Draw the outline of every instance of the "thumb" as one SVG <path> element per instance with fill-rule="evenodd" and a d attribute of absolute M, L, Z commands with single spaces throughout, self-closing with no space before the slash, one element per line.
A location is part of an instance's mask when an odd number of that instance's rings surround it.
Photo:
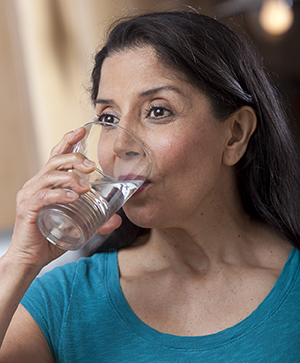
<path fill-rule="evenodd" d="M 103 235 L 108 234 L 112 232 L 116 229 L 120 227 L 122 223 L 122 219 L 119 215 L 115 214 L 109 219 L 99 231 L 97 234 L 99 234 Z"/>

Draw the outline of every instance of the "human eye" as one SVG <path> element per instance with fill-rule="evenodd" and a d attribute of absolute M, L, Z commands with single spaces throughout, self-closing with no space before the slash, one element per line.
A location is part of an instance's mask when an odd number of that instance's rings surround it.
<path fill-rule="evenodd" d="M 112 114 L 108 113 L 103 113 L 96 117 L 98 122 L 103 122 L 115 124 L 119 123 L 119 118 L 116 116 Z"/>
<path fill-rule="evenodd" d="M 162 120 L 169 117 L 173 116 L 173 112 L 170 110 L 162 106 L 153 106 L 146 110 L 146 117 L 152 120 Z"/>

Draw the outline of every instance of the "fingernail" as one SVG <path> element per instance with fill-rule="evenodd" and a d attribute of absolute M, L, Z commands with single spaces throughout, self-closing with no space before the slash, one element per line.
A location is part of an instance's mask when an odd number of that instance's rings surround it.
<path fill-rule="evenodd" d="M 73 135 L 76 134 L 80 131 L 80 128 L 78 128 L 72 131 Z"/>
<path fill-rule="evenodd" d="M 95 166 L 95 163 L 93 161 L 86 159 L 84 161 L 84 165 L 88 167 Z"/>
<path fill-rule="evenodd" d="M 73 199 L 74 199 L 76 195 L 76 193 L 72 191 L 68 191 L 66 195 L 68 197 L 66 198 Z"/>
<path fill-rule="evenodd" d="M 90 187 L 90 183 L 87 181 L 83 179 L 80 179 L 80 182 L 81 186 L 85 188 Z"/>

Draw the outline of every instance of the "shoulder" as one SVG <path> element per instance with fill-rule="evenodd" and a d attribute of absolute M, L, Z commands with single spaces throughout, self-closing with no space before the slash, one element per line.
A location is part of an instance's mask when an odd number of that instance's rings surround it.
<path fill-rule="evenodd" d="M 109 262 L 113 258 L 110 258 L 111 252 L 106 253 L 100 253 L 87 258 L 82 258 L 75 262 L 68 263 L 62 266 L 57 267 L 41 276 L 36 278 L 26 293 L 21 302 L 26 309 L 31 310 L 40 305 L 40 310 L 45 310 L 49 309 L 59 311 L 63 314 L 63 310 L 67 309 L 70 299 L 74 296 L 83 296 L 94 290 L 96 285 L 96 290 L 102 289 Z"/>
<path fill-rule="evenodd" d="M 291 285 L 291 291 L 293 291 L 297 294 L 299 298 L 299 303 L 300 301 L 300 252 L 298 249 L 294 248 L 291 252 L 287 261 L 284 267 L 282 275 L 287 269 L 287 275 L 289 272 L 289 277 Z"/>
<path fill-rule="evenodd" d="M 91 257 L 79 259 L 77 262 L 72 262 L 55 268 L 40 277 L 36 278 L 22 299 L 21 303 L 33 318 L 43 333 L 55 357 L 60 345 L 60 339 L 64 326 L 75 325 L 81 315 L 78 309 L 82 309 L 82 314 L 87 317 L 90 314 L 89 309 L 94 307 L 101 301 L 106 302 L 107 298 L 105 277 L 110 263 L 114 266 L 113 261 L 113 252 L 95 254 Z"/>

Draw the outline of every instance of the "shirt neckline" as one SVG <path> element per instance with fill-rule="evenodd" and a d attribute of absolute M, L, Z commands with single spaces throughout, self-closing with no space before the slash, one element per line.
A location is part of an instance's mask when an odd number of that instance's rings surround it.
<path fill-rule="evenodd" d="M 107 255 L 105 267 L 106 273 L 106 289 L 113 307 L 120 320 L 124 322 L 129 330 L 130 330 L 141 338 L 150 342 L 155 345 L 169 349 L 204 350 L 210 349 L 225 345 L 248 334 L 265 322 L 272 314 L 277 311 L 288 295 L 289 290 L 292 288 L 295 277 L 295 271 L 300 261 L 300 253 L 297 249 L 293 248 L 276 282 L 270 292 L 258 307 L 247 317 L 236 325 L 211 335 L 187 337 L 162 333 L 150 327 L 140 320 L 132 310 L 128 304 L 124 296 L 120 285 L 117 250 L 109 252 Z"/>

